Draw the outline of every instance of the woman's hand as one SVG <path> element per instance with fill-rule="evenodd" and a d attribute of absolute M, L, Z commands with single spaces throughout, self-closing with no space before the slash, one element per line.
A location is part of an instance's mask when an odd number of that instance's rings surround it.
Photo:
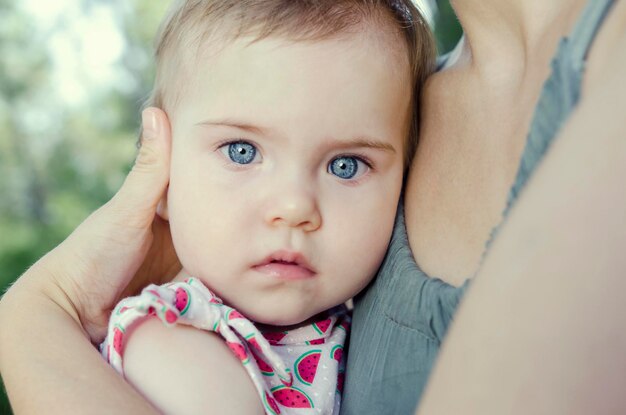
<path fill-rule="evenodd" d="M 160 282 L 176 274 L 181 267 L 173 249 L 168 223 L 157 215 L 158 204 L 168 187 L 171 140 L 170 126 L 166 114 L 159 109 L 149 108 L 143 112 L 143 129 L 142 144 L 134 166 L 117 194 L 107 203 L 91 215 L 62 243 L 38 261 L 9 289 L 0 302 L 0 370 L 15 412 L 34 413 L 45 412 L 66 413 L 151 413 L 155 409 L 108 366 L 91 343 L 100 343 L 104 337 L 110 311 L 122 296 L 133 292 L 151 282 Z"/>
<path fill-rule="evenodd" d="M 98 343 L 104 338 L 109 313 L 122 295 L 128 295 L 151 282 L 158 282 L 174 276 L 180 267 L 172 244 L 168 223 L 155 214 L 160 200 L 167 189 L 169 179 L 170 141 L 170 127 L 166 114 L 157 108 L 147 108 L 142 115 L 143 131 L 139 153 L 132 169 L 122 186 L 112 199 L 87 218 L 65 241 L 39 261 L 34 268 L 38 271 L 32 276 L 28 272 L 19 279 L 31 279 L 44 293 L 52 298 L 81 324 L 93 343 Z"/>

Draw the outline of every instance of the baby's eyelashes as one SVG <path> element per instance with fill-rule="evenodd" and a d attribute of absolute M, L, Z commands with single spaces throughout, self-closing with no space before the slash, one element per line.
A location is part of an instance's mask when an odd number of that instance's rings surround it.
<path fill-rule="evenodd" d="M 312 165 L 308 168 L 317 169 L 331 175 L 340 181 L 347 184 L 357 184 L 360 178 L 374 170 L 373 165 L 369 158 L 363 155 L 350 153 L 329 152 L 330 155 L 325 151 L 317 156 L 312 155 L 308 152 L 303 150 L 302 153 L 309 154 L 301 159 L 298 163 L 299 168 L 308 169 L 306 159 L 311 159 Z M 230 165 L 243 167 L 247 165 L 261 163 L 266 158 L 262 155 L 258 145 L 243 139 L 224 140 L 217 144 L 217 149 Z M 289 157 L 291 161 L 298 160 L 296 156 L 276 151 L 271 153 L 271 158 L 277 160 Z"/>
<path fill-rule="evenodd" d="M 222 144 L 219 148 L 223 155 L 229 158 L 234 163 L 245 165 L 254 162 L 261 162 L 261 156 L 256 147 L 256 146 L 246 141 L 239 140 L 241 141 L 235 141 Z"/>
<path fill-rule="evenodd" d="M 348 180 L 357 178 L 369 172 L 370 166 L 368 162 L 357 156 L 344 155 L 334 158 L 328 165 L 328 172 L 333 175 L 341 179 Z"/>

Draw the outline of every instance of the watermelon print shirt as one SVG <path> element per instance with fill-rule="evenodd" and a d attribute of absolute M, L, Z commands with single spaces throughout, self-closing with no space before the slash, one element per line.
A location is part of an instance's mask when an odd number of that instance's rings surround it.
<path fill-rule="evenodd" d="M 151 285 L 145 288 L 140 295 L 122 300 L 114 309 L 109 322 L 107 337 L 100 346 L 100 351 L 109 364 L 123 376 L 123 348 L 125 331 L 133 323 L 148 316 L 155 316 L 166 325 L 184 324 L 219 334 L 245 367 L 258 392 L 266 414 L 297 414 L 301 415 L 324 414 L 339 414 L 339 410 L 344 377 L 345 363 L 343 348 L 350 322 L 350 317 L 346 308 L 342 306 L 329 310 L 316 322 L 290 331 L 261 333 L 252 322 L 234 309 L 226 305 L 197 279 L 189 278 L 182 282 L 173 282 L 161 286 Z"/>

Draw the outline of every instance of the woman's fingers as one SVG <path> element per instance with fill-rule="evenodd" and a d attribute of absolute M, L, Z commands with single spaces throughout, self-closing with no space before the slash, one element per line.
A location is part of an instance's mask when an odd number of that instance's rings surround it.
<path fill-rule="evenodd" d="M 47 255 L 47 262 L 56 276 L 50 289 L 61 293 L 61 297 L 68 299 L 71 304 L 65 307 L 69 313 L 80 316 L 81 324 L 93 341 L 98 341 L 103 336 L 110 310 L 131 282 L 132 288 L 139 287 L 151 279 L 158 279 L 175 267 L 177 260 L 172 244 L 167 223 L 159 223 L 159 232 L 155 232 L 155 222 L 161 220 L 156 215 L 156 208 L 167 188 L 169 180 L 169 166 L 171 142 L 169 122 L 165 113 L 158 108 L 147 108 L 142 115 L 143 123 L 142 144 L 134 165 L 120 189 L 113 198 L 90 216 L 56 249 Z M 47 286 L 51 281 L 43 279 Z"/>
<path fill-rule="evenodd" d="M 158 204 L 167 188 L 169 178 L 170 142 L 170 126 L 166 114 L 158 108 L 146 108 L 142 114 L 142 122 L 143 130 L 139 152 L 134 165 L 122 186 L 110 202 L 111 207 L 123 215 L 126 225 L 135 228 L 145 229 L 151 224 Z"/>

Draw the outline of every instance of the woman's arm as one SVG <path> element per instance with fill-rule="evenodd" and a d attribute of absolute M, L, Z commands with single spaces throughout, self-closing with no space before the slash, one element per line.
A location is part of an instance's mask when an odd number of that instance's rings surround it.
<path fill-rule="evenodd" d="M 21 278 L 3 298 L 0 305 L 0 364 L 2 375 L 15 414 L 28 413 L 62 413 L 71 414 L 85 413 L 148 414 L 157 412 L 140 395 L 106 364 L 81 327 L 76 314 L 68 312 L 69 306 L 67 298 L 55 289 L 47 290 L 34 279 L 46 280 L 54 278 L 36 264 L 25 277 L 36 275 L 40 278 Z"/>
<path fill-rule="evenodd" d="M 151 413 L 152 407 L 110 368 L 105 363 L 95 347 L 104 337 L 110 312 L 123 291 L 174 275 L 179 269 L 168 228 L 154 215 L 169 180 L 170 131 L 167 116 L 159 109 L 144 110 L 144 130 L 141 149 L 131 172 L 113 199 L 92 214 L 61 244 L 31 267 L 0 300 L 0 370 L 12 405 L 16 413 Z"/>
<path fill-rule="evenodd" d="M 530 182 L 502 229 L 458 313 L 419 409 L 419 414 L 559 414 L 626 413 L 626 395 L 622 389 L 626 381 L 626 49 L 626 31 L 624 13 L 612 20 L 622 28 L 599 41 L 597 57 L 592 55 L 582 101 Z"/>

